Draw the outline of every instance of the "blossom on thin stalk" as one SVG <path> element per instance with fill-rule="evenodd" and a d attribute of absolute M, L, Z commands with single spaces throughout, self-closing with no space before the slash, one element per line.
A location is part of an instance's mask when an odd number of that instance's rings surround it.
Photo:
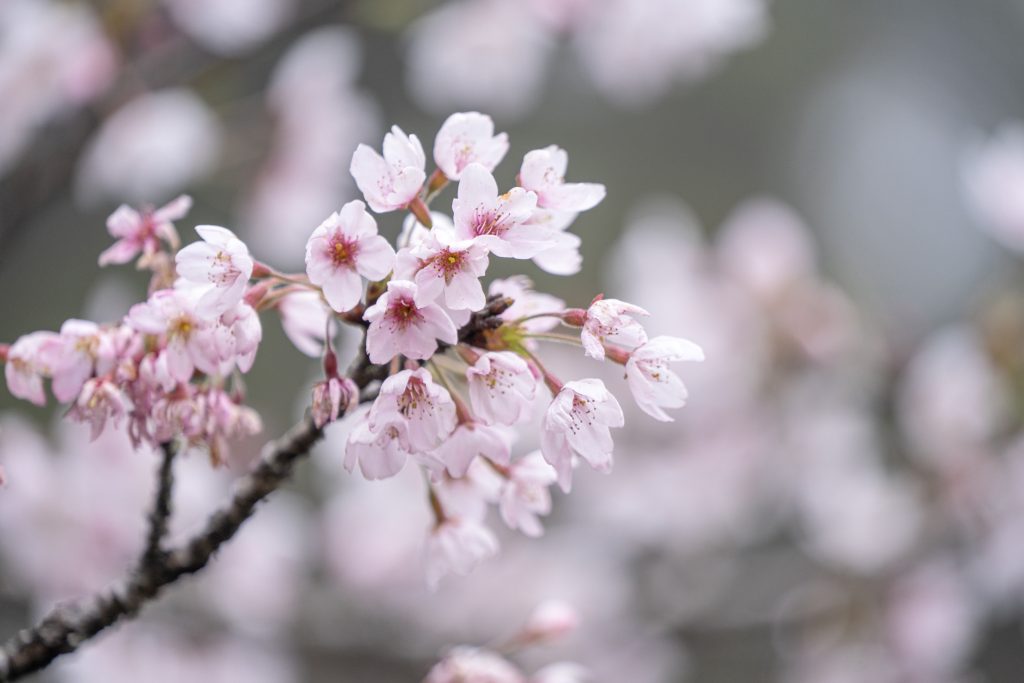
<path fill-rule="evenodd" d="M 553 507 L 549 487 L 556 482 L 557 473 L 538 450 L 514 462 L 507 470 L 507 477 L 499 495 L 499 510 L 502 519 L 509 528 L 519 530 L 524 534 L 531 537 L 540 537 L 543 533 L 543 527 L 537 517 L 548 515 Z"/>
<path fill-rule="evenodd" d="M 578 455 L 600 472 L 610 472 L 612 465 L 613 440 L 609 429 L 624 426 L 624 416 L 621 407 L 616 399 L 599 379 L 584 379 L 566 383 L 556 395 L 543 418 L 541 429 L 541 451 L 545 460 L 553 466 L 557 473 L 559 485 L 566 494 L 571 490 L 573 456 Z"/>
<path fill-rule="evenodd" d="M 509 146 L 507 133 L 494 134 L 494 122 L 489 116 L 476 112 L 454 113 L 443 123 L 435 139 L 434 152 L 434 160 L 440 170 L 451 180 L 459 180 L 464 169 L 471 163 L 478 163 L 491 173 L 507 153 Z"/>
<path fill-rule="evenodd" d="M 466 375 L 471 403 L 475 414 L 486 424 L 499 424 L 512 425 L 527 417 L 536 393 L 537 381 L 525 360 L 515 353 L 503 351 L 483 353 L 473 365 L 467 368 Z"/>
<path fill-rule="evenodd" d="M 634 316 L 649 316 L 647 311 L 637 306 L 614 299 L 599 299 L 593 303 L 583 316 L 581 338 L 586 355 L 602 361 L 605 357 L 604 342 L 611 342 L 625 346 L 630 349 L 634 348 L 647 341 L 646 332 Z M 567 316 L 567 321 L 576 325 L 578 315 Z"/>
<path fill-rule="evenodd" d="M 666 336 L 658 336 L 648 341 L 629 354 L 629 359 L 626 363 L 626 376 L 628 385 L 639 407 L 650 416 L 660 421 L 673 421 L 672 417 L 665 412 L 664 408 L 680 408 L 685 405 L 688 395 L 687 389 L 680 379 L 669 367 L 669 362 L 684 361 L 704 361 L 703 351 L 697 344 L 685 339 Z"/>
<path fill-rule="evenodd" d="M 378 396 L 370 410 L 366 423 L 375 434 L 394 426 L 398 431 L 400 441 L 407 451 L 426 452 L 438 447 L 452 432 L 456 423 L 456 408 L 451 396 L 445 388 L 434 382 L 429 372 L 423 368 L 416 370 L 403 370 L 391 376 L 383 382 Z"/>
<path fill-rule="evenodd" d="M 178 275 L 185 280 L 200 287 L 196 311 L 200 316 L 211 317 L 222 314 L 236 305 L 242 298 L 254 267 L 254 263 L 245 244 L 226 228 L 209 225 L 196 226 L 196 231 L 203 240 L 186 246 L 177 253 L 176 262 Z"/>
<path fill-rule="evenodd" d="M 305 261 L 307 274 L 311 283 L 321 288 L 329 305 L 337 312 L 344 312 L 354 307 L 363 296 L 362 276 L 373 281 L 384 279 L 394 266 L 395 253 L 388 241 L 378 234 L 376 221 L 365 209 L 365 205 L 357 200 L 346 203 L 340 212 L 335 212 L 316 228 L 307 242 Z"/>
<path fill-rule="evenodd" d="M 184 218 L 192 206 L 192 198 L 183 194 L 159 209 L 138 211 L 126 205 L 119 206 L 107 220 L 108 233 L 118 241 L 101 253 L 99 260 L 99 266 L 127 263 L 142 254 L 140 265 L 145 266 L 147 261 L 160 251 L 162 241 L 172 248 L 176 247 L 179 241 L 173 222 Z"/>

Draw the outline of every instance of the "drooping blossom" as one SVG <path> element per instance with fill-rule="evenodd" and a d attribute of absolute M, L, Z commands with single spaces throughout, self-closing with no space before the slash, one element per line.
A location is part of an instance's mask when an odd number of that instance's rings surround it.
<path fill-rule="evenodd" d="M 526 417 L 536 393 L 537 381 L 525 360 L 513 352 L 489 352 L 481 355 L 477 361 L 465 371 L 474 414 L 486 424 L 499 424 L 512 425 Z"/>
<path fill-rule="evenodd" d="M 287 337 L 298 350 L 308 356 L 315 358 L 322 354 L 324 337 L 327 332 L 330 310 L 324 303 L 319 292 L 311 290 L 302 290 L 283 297 L 277 306 L 281 319 L 282 327 Z"/>
<path fill-rule="evenodd" d="M 105 378 L 92 378 L 85 382 L 75 402 L 69 412 L 69 416 L 77 421 L 89 424 L 90 428 L 90 438 L 95 441 L 104 430 L 108 420 L 112 420 L 117 427 L 130 408 L 130 402 L 124 392 L 113 382 Z"/>
<path fill-rule="evenodd" d="M 441 299 L 448 309 L 476 311 L 484 306 L 486 299 L 480 279 L 486 272 L 489 263 L 487 248 L 477 240 L 455 240 L 452 234 L 444 230 L 431 230 L 417 245 L 405 248 L 399 252 L 394 277 L 414 281 L 418 288 L 417 298 L 420 303 L 430 303 Z"/>
<path fill-rule="evenodd" d="M 107 220 L 107 229 L 111 236 L 118 240 L 99 255 L 99 266 L 127 263 L 141 254 L 145 262 L 161 249 L 161 240 L 171 246 L 177 245 L 179 240 L 173 222 L 184 217 L 192 207 L 192 198 L 186 195 L 181 195 L 159 209 L 138 211 L 126 205 L 119 206 Z"/>
<path fill-rule="evenodd" d="M 436 587 L 445 574 L 452 573 L 463 576 L 471 572 L 474 567 L 482 561 L 494 556 L 499 548 L 498 542 L 493 533 L 478 521 L 467 517 L 457 516 L 448 516 L 432 530 L 427 540 L 425 566 L 427 584 L 431 587 Z"/>
<path fill-rule="evenodd" d="M 196 310 L 200 316 L 211 317 L 221 314 L 234 307 L 242 298 L 254 267 L 254 263 L 245 244 L 226 228 L 209 225 L 196 226 L 196 231 L 203 240 L 187 245 L 178 252 L 176 258 L 177 273 L 181 278 L 200 287 Z"/>
<path fill-rule="evenodd" d="M 509 147 L 508 137 L 506 133 L 495 134 L 493 121 L 490 116 L 477 112 L 453 113 L 442 125 L 435 139 L 434 152 L 434 160 L 440 170 L 451 180 L 459 180 L 464 169 L 471 163 L 479 163 L 489 172 L 493 172 L 494 168 L 501 162 Z"/>
<path fill-rule="evenodd" d="M 556 469 L 560 486 L 567 494 L 571 488 L 573 454 L 579 455 L 598 471 L 607 472 L 611 470 L 613 445 L 610 428 L 623 427 L 624 417 L 621 407 L 616 399 L 599 379 L 584 379 L 566 383 L 554 398 L 543 418 L 541 429 L 541 451 L 545 460 Z"/>
<path fill-rule="evenodd" d="M 421 143 L 415 135 L 407 135 L 397 126 L 393 126 L 391 132 L 385 135 L 383 146 L 383 156 L 363 143 L 359 145 L 353 155 L 350 167 L 350 171 L 367 203 L 376 213 L 384 213 L 405 207 L 416 198 L 426 178 L 425 168 L 426 158 Z"/>
<path fill-rule="evenodd" d="M 398 428 L 400 442 L 407 451 L 424 452 L 434 449 L 451 433 L 455 426 L 455 405 L 448 390 L 434 382 L 428 370 L 421 368 L 416 370 L 404 370 L 389 377 L 382 383 L 379 394 L 369 412 L 367 424 L 374 433 L 378 433 L 390 426 Z"/>
<path fill-rule="evenodd" d="M 199 317 L 189 296 L 180 289 L 156 291 L 146 302 L 134 305 L 126 317 L 126 323 L 140 332 L 163 337 L 165 341 L 165 353 L 168 372 L 178 382 L 188 382 L 197 367 L 204 372 L 214 372 L 216 367 L 215 348 L 209 331 L 211 323 Z"/>
<path fill-rule="evenodd" d="M 538 605 L 528 618 L 522 630 L 524 640 L 531 642 L 544 641 L 563 637 L 576 629 L 579 624 L 579 615 L 574 607 L 566 601 L 557 599 L 550 599 Z"/>
<path fill-rule="evenodd" d="M 317 427 L 322 428 L 328 423 L 337 420 L 339 415 L 352 409 L 357 405 L 359 396 L 358 388 L 350 378 L 346 377 L 333 376 L 325 379 L 314 385 L 312 392 L 311 414 Z"/>
<path fill-rule="evenodd" d="M 59 335 L 52 332 L 40 331 L 24 335 L 14 342 L 7 351 L 4 371 L 8 389 L 15 397 L 29 401 L 41 407 L 47 403 L 42 381 L 44 377 L 51 377 L 56 363 L 59 359 L 61 343 Z"/>
<path fill-rule="evenodd" d="M 605 358 L 604 342 L 618 343 L 632 349 L 647 341 L 647 336 L 642 326 L 634 318 L 638 315 L 648 316 L 648 312 L 638 306 L 614 299 L 601 299 L 594 302 L 586 312 L 585 319 L 582 326 L 581 339 L 586 355 L 601 361 Z"/>
<path fill-rule="evenodd" d="M 411 359 L 427 359 L 436 351 L 438 340 L 453 345 L 457 340 L 457 331 L 450 317 L 436 304 L 417 305 L 416 301 L 418 290 L 416 283 L 400 280 L 392 280 L 377 302 L 366 310 L 363 318 L 369 322 L 366 338 L 367 353 L 373 364 L 384 364 L 400 353 Z"/>
<path fill-rule="evenodd" d="M 650 416 L 661 421 L 673 421 L 672 417 L 665 412 L 663 408 L 679 408 L 685 405 L 688 395 L 686 387 L 677 375 L 667 366 L 672 361 L 704 361 L 702 348 L 689 340 L 667 336 L 658 336 L 644 343 L 631 353 L 626 364 L 626 380 L 639 407 Z"/>
<path fill-rule="evenodd" d="M 519 174 L 519 182 L 522 187 L 537 194 L 537 207 L 554 211 L 569 213 L 576 213 L 590 209 L 602 201 L 606 193 L 604 185 L 596 183 L 566 183 L 564 179 L 568 163 L 568 156 L 566 151 L 555 145 L 543 149 L 533 150 L 525 155 Z"/>
<path fill-rule="evenodd" d="M 363 202 L 356 200 L 344 205 L 340 212 L 335 212 L 315 229 L 306 245 L 306 271 L 312 283 L 321 287 L 329 305 L 336 311 L 343 312 L 352 308 L 359 302 L 363 290 L 361 276 L 373 281 L 384 279 L 394 266 L 395 253 L 388 241 L 378 234 L 376 221 L 366 210 Z"/>
<path fill-rule="evenodd" d="M 409 456 L 409 452 L 401 444 L 399 429 L 392 424 L 374 433 L 366 422 L 359 422 L 350 435 L 345 446 L 344 466 L 347 471 L 353 472 L 357 464 L 365 478 L 371 480 L 387 478 L 395 475 L 403 468 Z"/>
<path fill-rule="evenodd" d="M 557 473 L 538 450 L 515 461 L 508 469 L 508 475 L 499 495 L 499 509 L 502 519 L 509 528 L 519 530 L 529 537 L 540 537 L 543 533 L 543 528 L 538 518 L 551 512 L 552 503 L 549 488 L 557 480 Z"/>
<path fill-rule="evenodd" d="M 533 192 L 517 187 L 499 196 L 497 183 L 489 171 L 480 164 L 474 163 L 464 168 L 458 188 L 458 194 L 452 203 L 456 236 L 460 239 L 477 239 L 493 253 L 498 256 L 524 259 L 531 258 L 552 245 L 551 231 L 542 226 L 534 225 L 529 222 L 536 207 L 537 197 Z"/>

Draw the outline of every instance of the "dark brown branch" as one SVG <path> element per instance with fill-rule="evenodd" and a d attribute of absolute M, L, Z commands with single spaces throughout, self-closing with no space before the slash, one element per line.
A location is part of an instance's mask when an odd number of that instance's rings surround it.
<path fill-rule="evenodd" d="M 149 516 L 149 526 L 146 545 L 141 560 L 141 565 L 146 566 L 160 562 L 163 554 L 162 544 L 167 533 L 171 510 L 174 481 L 173 472 L 173 463 L 177 449 L 174 442 L 165 442 L 161 444 L 162 458 L 158 471 L 156 492 L 154 498 L 153 508 Z"/>

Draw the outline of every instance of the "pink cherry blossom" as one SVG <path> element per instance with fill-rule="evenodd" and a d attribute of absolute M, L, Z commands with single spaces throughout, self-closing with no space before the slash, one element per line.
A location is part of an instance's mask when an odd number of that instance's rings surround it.
<path fill-rule="evenodd" d="M 471 163 L 478 163 L 491 173 L 505 155 L 509 147 L 508 137 L 506 133 L 494 134 L 494 125 L 491 117 L 477 112 L 453 113 L 441 127 L 435 139 L 434 152 L 434 160 L 440 170 L 451 180 L 459 180 L 464 169 Z"/>
<path fill-rule="evenodd" d="M 546 461 L 538 450 L 513 463 L 508 469 L 508 477 L 500 492 L 499 508 L 502 519 L 509 528 L 519 530 L 529 537 L 540 537 L 543 533 L 543 527 L 538 519 L 538 515 L 546 515 L 551 512 L 552 502 L 548 487 L 556 482 L 557 474 L 550 464 Z"/>
<path fill-rule="evenodd" d="M 660 421 L 674 421 L 662 408 L 679 408 L 685 405 L 688 394 L 685 386 L 676 374 L 669 369 L 668 363 L 675 361 L 704 361 L 704 355 L 702 349 L 694 343 L 685 339 L 667 336 L 658 336 L 643 344 L 632 352 L 626 364 L 626 378 L 631 391 L 639 407 L 647 414 Z"/>
<path fill-rule="evenodd" d="M 361 421 L 350 434 L 345 447 L 344 466 L 347 471 L 352 472 L 357 464 L 365 478 L 371 480 L 387 478 L 395 475 L 403 468 L 409 456 L 409 452 L 403 446 L 399 428 L 394 425 L 388 425 L 378 431 L 372 430 L 367 422 Z"/>
<path fill-rule="evenodd" d="M 383 364 L 400 354 L 412 359 L 427 359 L 436 351 L 438 339 L 451 345 L 457 342 L 457 331 L 450 317 L 438 305 L 430 304 L 421 306 L 416 303 L 418 289 L 416 283 L 400 280 L 391 280 L 386 291 L 364 314 L 364 319 L 370 323 L 366 337 L 367 352 L 372 364 Z"/>
<path fill-rule="evenodd" d="M 473 568 L 482 561 L 494 556 L 499 548 L 497 539 L 492 532 L 479 522 L 467 517 L 449 516 L 437 525 L 431 532 L 428 538 L 426 548 L 425 569 L 428 586 L 434 589 L 446 574 L 451 573 L 464 576 L 471 572 Z"/>
<path fill-rule="evenodd" d="M 551 274 L 563 276 L 573 275 L 579 272 L 582 266 L 582 256 L 579 251 L 582 241 L 580 237 L 563 229 L 552 233 L 553 245 L 534 256 L 533 261 L 539 268 Z"/>
<path fill-rule="evenodd" d="M 563 600 L 552 599 L 539 604 L 530 615 L 523 629 L 523 639 L 532 642 L 561 638 L 575 630 L 579 624 L 579 615 L 574 607 Z"/>
<path fill-rule="evenodd" d="M 415 135 L 407 135 L 397 126 L 393 126 L 391 132 L 385 135 L 383 146 L 383 156 L 364 144 L 359 145 L 353 155 L 350 167 L 350 171 L 367 203 L 377 214 L 403 208 L 416 198 L 426 178 L 425 168 L 426 158 L 421 144 Z"/>
<path fill-rule="evenodd" d="M 609 341 L 622 344 L 632 349 L 648 340 L 643 327 L 633 318 L 638 315 L 648 316 L 647 311 L 635 305 L 614 299 L 601 299 L 594 302 L 587 311 L 581 337 L 586 355 L 601 361 L 605 358 L 604 342 Z"/>
<path fill-rule="evenodd" d="M 128 263 L 141 253 L 144 259 L 151 257 L 161 249 L 161 240 L 171 246 L 176 246 L 179 240 L 173 222 L 184 217 L 192 206 L 192 198 L 186 195 L 182 195 L 157 210 L 146 210 L 141 213 L 126 205 L 121 205 L 107 220 L 108 232 L 118 240 L 99 256 L 99 266 Z"/>
<path fill-rule="evenodd" d="M 280 314 L 282 327 L 287 337 L 298 350 L 309 357 L 318 358 L 323 352 L 323 340 L 328 328 L 328 322 L 331 315 L 330 309 L 325 305 L 319 292 L 308 290 L 302 290 L 283 297 L 277 307 Z"/>
<path fill-rule="evenodd" d="M 375 434 L 390 426 L 396 426 L 399 431 L 399 437 L 404 448 L 413 452 L 425 452 L 435 449 L 454 430 L 456 421 L 456 408 L 449 392 L 435 382 L 427 370 L 421 368 L 417 370 L 404 370 L 387 378 L 381 386 L 379 394 L 369 412 L 367 423 Z"/>
<path fill-rule="evenodd" d="M 350 411 L 358 404 L 359 394 L 358 388 L 352 380 L 347 377 L 334 376 L 317 383 L 312 390 L 312 398 L 311 413 L 317 427 L 322 428 L 329 422 L 337 420 L 340 414 Z"/>
<path fill-rule="evenodd" d="M 511 321 L 524 317 L 545 313 L 558 314 L 567 307 L 564 301 L 549 294 L 534 291 L 532 281 L 526 275 L 516 275 L 508 278 L 492 280 L 488 292 L 490 296 L 500 295 L 513 299 L 513 303 L 501 316 L 503 320 Z M 556 316 L 534 317 L 521 323 L 522 328 L 531 333 L 546 332 L 558 326 L 560 322 Z"/>
<path fill-rule="evenodd" d="M 125 394 L 115 383 L 104 378 L 92 378 L 85 382 L 75 402 L 69 412 L 69 416 L 75 420 L 90 424 L 90 440 L 96 440 L 103 431 L 108 420 L 112 420 L 116 427 L 130 408 L 130 402 Z"/>
<path fill-rule="evenodd" d="M 481 355 L 474 365 L 467 368 L 466 373 L 470 399 L 474 412 L 484 423 L 512 425 L 527 417 L 536 393 L 537 381 L 525 360 L 513 352 L 489 352 Z"/>
<path fill-rule="evenodd" d="M 7 352 L 5 367 L 5 377 L 8 389 L 15 397 L 29 401 L 39 406 L 46 405 L 46 400 L 42 378 L 52 376 L 53 369 L 60 355 L 61 339 L 57 333 L 41 331 L 22 336 L 11 345 Z"/>
<path fill-rule="evenodd" d="M 457 198 L 452 202 L 456 235 L 460 240 L 477 238 L 496 256 L 525 259 L 530 258 L 553 245 L 551 230 L 544 226 L 529 224 L 536 207 L 537 197 L 533 192 L 517 187 L 499 197 L 497 182 L 489 171 L 480 164 L 474 163 L 464 169 L 459 183 Z"/>
<path fill-rule="evenodd" d="M 449 651 L 429 672 L 423 683 L 526 683 L 525 677 L 514 665 L 498 654 L 489 650 L 464 646 L 460 646 Z"/>
<path fill-rule="evenodd" d="M 188 295 L 182 289 L 156 291 L 146 302 L 133 306 L 126 317 L 126 323 L 140 332 L 164 337 L 167 368 L 171 376 L 179 382 L 189 382 L 196 367 L 205 372 L 215 370 L 214 349 L 210 335 L 211 323 L 199 317 Z"/>
<path fill-rule="evenodd" d="M 104 374 L 113 369 L 115 360 L 115 350 L 112 338 L 93 322 L 75 319 L 70 319 L 63 324 L 60 331 L 61 346 L 59 355 L 52 370 L 52 389 L 55 396 L 61 402 L 71 402 L 78 394 L 86 380 L 95 373 Z"/>
<path fill-rule="evenodd" d="M 387 240 L 378 234 L 376 221 L 365 209 L 363 202 L 357 200 L 346 203 L 340 212 L 335 212 L 315 229 L 306 245 L 306 271 L 312 283 L 321 287 L 328 303 L 335 311 L 343 312 L 352 308 L 359 302 L 363 290 L 361 276 L 371 280 L 381 280 L 389 274 L 394 266 L 395 252 Z"/>
<path fill-rule="evenodd" d="M 576 213 L 590 209 L 602 201 L 606 193 L 604 185 L 594 183 L 565 183 L 564 178 L 568 163 L 568 156 L 566 151 L 554 145 L 542 149 L 534 150 L 525 155 L 519 175 L 519 182 L 523 188 L 533 191 L 537 196 L 537 205 L 542 208 L 561 212 Z"/>
<path fill-rule="evenodd" d="M 496 464 L 503 465 L 508 463 L 511 456 L 511 445 L 508 437 L 505 433 L 487 425 L 471 421 L 459 423 L 454 431 L 435 449 L 434 454 L 445 466 L 450 476 L 457 478 L 465 476 L 476 456 L 481 456 Z"/>
<path fill-rule="evenodd" d="M 530 677 L 528 683 L 585 683 L 592 680 L 592 675 L 588 669 L 578 664 L 570 662 L 560 662 L 548 665 L 537 671 Z"/>
<path fill-rule="evenodd" d="M 397 278 L 411 280 L 418 286 L 418 302 L 429 303 L 442 298 L 447 309 L 477 311 L 485 305 L 486 299 L 480 279 L 486 272 L 489 263 L 487 248 L 477 240 L 453 241 L 453 235 L 444 230 L 432 230 L 419 243 L 401 250 L 398 257 L 395 274 Z"/>
<path fill-rule="evenodd" d="M 202 239 L 181 249 L 176 256 L 177 274 L 185 280 L 200 286 L 200 296 L 196 308 L 197 313 L 204 317 L 214 317 L 232 308 L 242 299 L 247 284 L 252 274 L 254 263 L 245 244 L 226 228 L 209 225 L 196 226 L 196 231 Z"/>
<path fill-rule="evenodd" d="M 579 455 L 598 471 L 607 472 L 611 470 L 613 444 L 610 429 L 624 426 L 624 415 L 618 402 L 600 379 L 585 379 L 566 383 L 552 401 L 543 419 L 541 429 L 541 451 L 545 460 L 557 470 L 559 487 L 567 494 L 571 488 L 573 454 Z"/>

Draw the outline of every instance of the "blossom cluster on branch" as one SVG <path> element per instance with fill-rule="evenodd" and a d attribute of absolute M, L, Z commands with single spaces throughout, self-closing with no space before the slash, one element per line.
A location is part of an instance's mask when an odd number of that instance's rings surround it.
<path fill-rule="evenodd" d="M 345 467 L 370 479 L 389 478 L 411 462 L 425 471 L 435 523 L 428 540 L 427 573 L 431 585 L 447 572 L 464 573 L 497 550 L 497 539 L 482 523 L 488 504 L 495 504 L 507 526 L 533 536 L 543 533 L 539 517 L 551 511 L 550 485 L 570 491 L 574 466 L 582 460 L 601 472 L 612 469 L 613 429 L 624 426 L 623 410 L 601 379 L 560 380 L 543 364 L 539 343 L 575 343 L 591 358 L 623 365 L 626 383 L 640 408 L 658 420 L 672 420 L 664 409 L 682 407 L 688 394 L 669 363 L 704 359 L 699 346 L 679 337 L 648 337 L 638 319 L 648 314 L 640 307 L 599 294 L 587 308 L 571 308 L 550 295 L 535 292 L 524 275 L 482 284 L 491 258 L 531 260 L 547 272 L 569 274 L 580 270 L 579 237 L 567 230 L 579 213 L 595 207 L 606 194 L 602 184 L 565 181 L 568 153 L 554 145 L 526 153 L 514 187 L 502 193 L 492 173 L 508 151 L 508 139 L 486 115 L 470 111 L 449 116 L 436 136 L 433 155 L 437 168 L 428 175 L 422 143 L 396 126 L 384 137 L 382 153 L 362 144 L 353 152 L 350 171 L 365 200 L 350 200 L 313 230 L 306 245 L 305 273 L 283 273 L 256 259 L 242 240 L 224 226 L 198 225 L 199 240 L 181 248 L 175 224 L 189 212 L 191 200 L 184 196 L 159 209 L 118 208 L 107 222 L 115 243 L 100 255 L 100 266 L 133 262 L 152 273 L 148 297 L 115 324 L 68 319 L 57 332 L 35 331 L 0 349 L 11 394 L 44 406 L 46 379 L 56 400 L 69 404 L 68 418 L 90 424 L 94 439 L 107 425 L 124 423 L 135 445 L 181 442 L 207 450 L 214 465 L 224 460 L 230 440 L 260 431 L 260 416 L 246 404 L 243 377 L 253 366 L 262 337 L 261 311 L 276 311 L 298 350 L 322 358 L 323 378 L 312 387 L 311 412 L 318 429 L 356 407 L 362 385 L 340 371 L 333 340 L 341 323 L 365 328 L 364 360 L 380 383 L 377 398 L 350 433 L 344 455 Z M 546 388 L 552 398 L 542 418 L 540 451 L 513 458 L 514 426 L 530 418 L 533 399 Z M 379 234 L 376 214 L 402 210 L 410 212 L 395 246 Z M 458 183 L 450 217 L 428 208 L 449 183 Z"/>

